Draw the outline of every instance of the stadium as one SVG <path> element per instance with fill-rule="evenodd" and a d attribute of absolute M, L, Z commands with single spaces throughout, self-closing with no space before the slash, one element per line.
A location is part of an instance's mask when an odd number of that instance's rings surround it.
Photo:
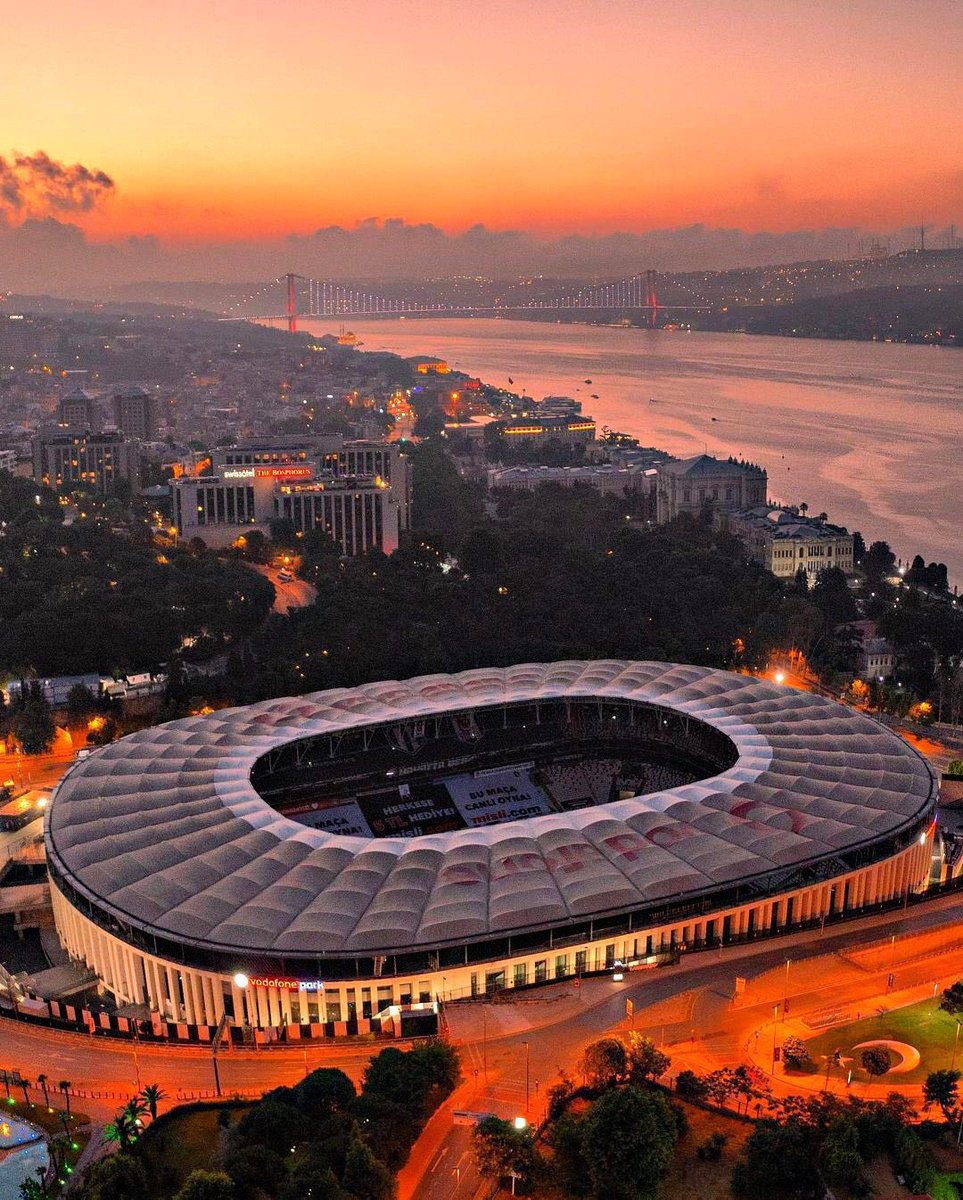
<path fill-rule="evenodd" d="M 826 699 L 748 676 L 666 663 L 569 661 L 421 677 L 275 700 L 146 729 L 96 752 L 65 776 L 48 811 L 46 840 L 56 925 L 69 954 L 90 967 L 119 1006 L 145 1006 L 164 1019 L 205 1030 L 217 1025 L 305 1031 L 302 1036 L 363 1031 L 381 1014 L 653 962 L 689 950 L 733 943 L 874 906 L 927 884 L 938 788 L 928 765 L 913 749 L 874 720 Z"/>

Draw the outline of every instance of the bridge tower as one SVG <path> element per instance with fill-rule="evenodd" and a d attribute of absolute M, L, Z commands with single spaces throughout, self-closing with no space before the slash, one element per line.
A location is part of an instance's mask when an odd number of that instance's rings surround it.
<path fill-rule="evenodd" d="M 648 309 L 648 320 L 649 328 L 658 328 L 658 312 L 659 306 L 656 282 L 656 270 L 650 269 L 645 272 L 646 288 L 646 305 Z"/>
<path fill-rule="evenodd" d="M 287 291 L 287 309 L 288 331 L 291 333 L 297 333 L 297 305 L 296 282 L 297 276 L 293 273 L 287 273 L 286 277 Z"/>

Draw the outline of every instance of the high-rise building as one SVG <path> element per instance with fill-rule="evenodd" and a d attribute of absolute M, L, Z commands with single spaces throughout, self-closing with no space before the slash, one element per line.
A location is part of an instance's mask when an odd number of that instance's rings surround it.
<path fill-rule="evenodd" d="M 60 424 L 77 431 L 98 430 L 100 426 L 100 416 L 99 407 L 93 395 L 82 388 L 78 386 L 62 396 L 59 405 L 59 418 Z"/>
<path fill-rule="evenodd" d="M 389 554 L 398 548 L 400 537 L 410 526 L 410 467 L 397 445 L 372 441 L 283 436 L 246 439 L 212 451 L 212 474 L 176 479 L 172 487 L 174 523 L 181 538 L 201 537 L 212 548 L 226 545 L 255 528 L 267 534 L 273 519 L 290 520 L 298 533 L 320 528 L 329 533 L 344 555 L 355 556 L 376 549 Z"/>
<path fill-rule="evenodd" d="M 135 489 L 140 486 L 141 466 L 141 452 L 139 443 L 125 440 L 119 432 L 72 431 L 56 426 L 39 429 L 33 439 L 34 480 L 56 489 L 72 485 L 85 485 L 103 494 L 109 492 L 120 479 L 127 480 Z"/>
<path fill-rule="evenodd" d="M 113 413 L 115 426 L 125 437 L 145 441 L 153 441 L 156 436 L 156 421 L 154 397 L 146 390 L 138 386 L 132 386 L 115 393 L 113 397 Z"/>

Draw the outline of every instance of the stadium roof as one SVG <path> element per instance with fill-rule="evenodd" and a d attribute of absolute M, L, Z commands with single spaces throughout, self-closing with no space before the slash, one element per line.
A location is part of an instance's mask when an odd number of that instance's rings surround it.
<path fill-rule="evenodd" d="M 880 839 L 925 817 L 935 801 L 935 780 L 921 756 L 877 722 L 828 700 L 749 677 L 699 667 L 637 662 L 597 661 L 523 665 L 381 683 L 275 700 L 150 728 L 103 749 L 73 768 L 58 790 L 47 821 L 48 856 L 55 870 L 104 912 L 160 937 L 211 949 L 289 956 L 377 954 L 463 942 L 577 921 L 730 886 Z M 734 742 L 739 756 L 731 770 L 688 785 L 586 809 L 408 839 L 340 837 L 283 817 L 259 796 L 249 780 L 253 763 L 270 749 L 306 736 L 507 702 L 563 698 L 624 700 L 662 705 L 718 727 Z"/>

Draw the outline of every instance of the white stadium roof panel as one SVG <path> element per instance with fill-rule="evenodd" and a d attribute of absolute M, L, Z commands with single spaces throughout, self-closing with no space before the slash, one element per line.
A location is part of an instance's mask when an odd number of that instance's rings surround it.
<path fill-rule="evenodd" d="M 444 946 L 631 910 L 791 869 L 900 832 L 932 811 L 935 794 L 933 775 L 917 753 L 872 719 L 824 699 L 756 679 L 698 667 L 657 663 L 565 661 L 392 681 L 264 702 L 145 730 L 99 751 L 70 770 L 48 814 L 48 854 L 56 875 L 105 916 L 171 942 L 304 957 L 398 952 Z M 732 768 L 695 783 L 592 807 L 412 838 L 341 837 L 280 815 L 256 792 L 249 777 L 256 761 L 295 740 L 484 707 L 559 698 L 660 706 L 724 732 L 735 748 Z"/>

